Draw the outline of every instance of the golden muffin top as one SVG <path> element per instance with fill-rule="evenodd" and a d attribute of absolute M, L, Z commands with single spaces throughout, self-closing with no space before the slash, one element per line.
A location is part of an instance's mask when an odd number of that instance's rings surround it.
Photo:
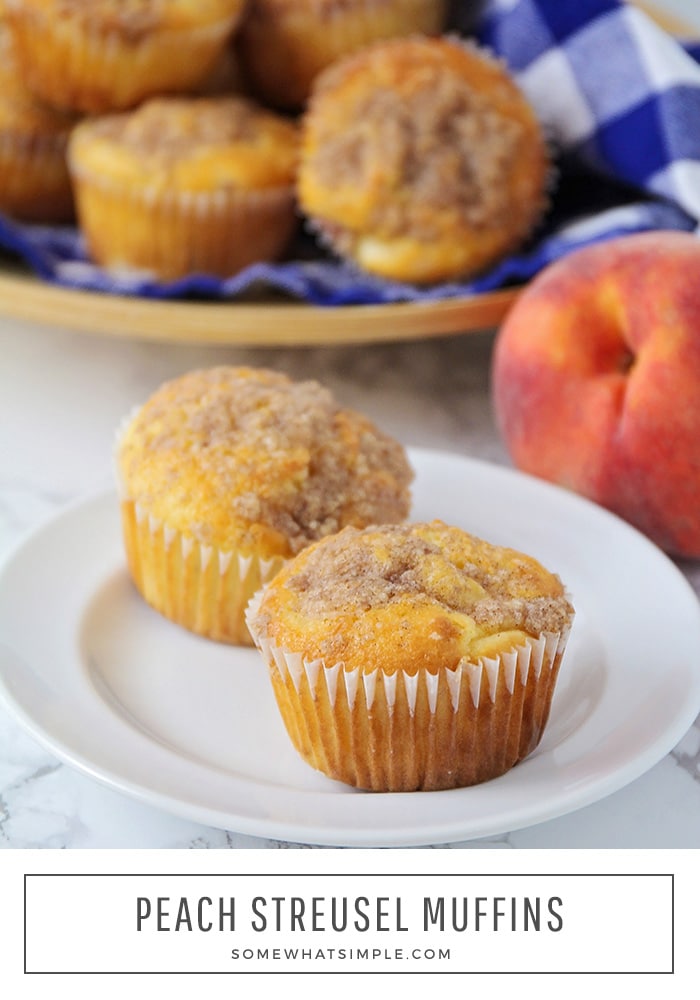
<path fill-rule="evenodd" d="M 13 9 L 38 12 L 58 19 L 71 18 L 89 25 L 91 29 L 106 32 L 116 32 L 136 42 L 153 31 L 162 28 L 183 28 L 225 20 L 238 14 L 243 5 L 243 0 L 6 0 L 6 5 L 11 15 Z"/>
<path fill-rule="evenodd" d="M 257 189 L 292 186 L 295 176 L 298 151 L 298 129 L 292 122 L 242 97 L 162 97 L 149 100 L 133 111 L 102 116 L 82 122 L 75 130 L 70 147 L 70 162 L 76 172 L 86 171 L 93 176 L 154 187 L 161 186 L 190 191 L 207 191 L 226 186 Z"/>
<path fill-rule="evenodd" d="M 453 670 L 464 657 L 471 660 L 500 653 L 546 633 L 565 633 L 574 615 L 560 579 L 529 556 L 509 548 L 495 546 L 438 520 L 427 523 L 380 526 L 358 530 L 351 528 L 313 544 L 286 565 L 263 592 L 261 602 L 250 618 L 251 633 L 310 660 L 323 659 L 328 667 L 340 661 L 346 671 L 380 669 L 390 674 L 401 668 L 413 673 L 422 667 L 433 673 L 443 666 Z"/>
<path fill-rule="evenodd" d="M 187 536 L 225 550 L 257 551 L 263 558 L 292 555 L 313 541 L 347 526 L 402 520 L 409 512 L 412 471 L 400 444 L 376 428 L 364 415 L 340 407 L 326 389 L 314 381 L 294 382 L 284 375 L 267 370 L 224 366 L 189 373 L 162 386 L 146 403 L 128 425 L 118 445 L 117 464 L 125 495 L 142 504 L 147 512 Z"/>
<path fill-rule="evenodd" d="M 525 237 L 543 209 L 548 159 L 540 127 L 533 110 L 502 65 L 473 46 L 451 38 L 410 37 L 375 44 L 332 65 L 318 77 L 303 124 L 299 192 L 301 206 L 322 226 L 327 226 L 340 246 L 369 268 L 383 273 L 383 255 L 400 254 L 410 244 L 419 245 L 423 254 L 433 241 L 450 240 L 458 271 L 460 244 L 473 233 L 476 247 L 466 246 L 471 256 L 480 242 L 490 256 L 492 234 L 500 250 Z M 416 280 L 434 280 L 442 275 L 418 274 Z M 384 273 L 393 277 L 392 262 L 388 259 Z M 420 262 L 411 258 L 408 265 L 420 268 Z M 425 259 L 428 272 L 430 248 Z"/>

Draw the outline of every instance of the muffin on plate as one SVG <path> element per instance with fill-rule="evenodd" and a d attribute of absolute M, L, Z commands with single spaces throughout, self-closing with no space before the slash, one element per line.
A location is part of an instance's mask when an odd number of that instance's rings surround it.
<path fill-rule="evenodd" d="M 362 526 L 379 521 L 399 521 L 409 513 L 412 472 L 402 446 L 357 412 L 340 407 L 328 390 L 314 381 L 296 382 L 271 370 L 223 366 L 192 372 L 163 384 L 126 424 L 117 437 L 116 461 L 126 553 L 132 578 L 145 600 L 169 619 L 210 638 L 237 644 L 251 644 L 243 616 L 250 597 L 293 555 L 316 540 L 349 525 Z"/>
<path fill-rule="evenodd" d="M 252 601 L 247 615 L 250 633 L 268 664 L 276 700 L 293 745 L 310 765 L 334 779 L 374 792 L 449 789 L 483 782 L 507 772 L 536 748 L 546 724 L 559 668 L 574 612 L 560 579 L 527 555 L 488 543 L 440 521 L 346 530 L 313 544 L 293 558 Z"/>
<path fill-rule="evenodd" d="M 73 193 L 66 160 L 66 150 L 70 132 L 76 121 L 74 117 L 55 110 L 39 102 L 25 86 L 12 52 L 7 35 L 0 24 L 0 211 L 25 221 L 56 223 L 71 221 L 74 214 Z"/>
<path fill-rule="evenodd" d="M 205 79 L 229 39 L 239 19 L 245 0 L 52 0 L 5 0 L 7 21 L 14 38 L 23 73 L 31 89 L 49 103 L 82 112 L 97 113 L 128 108 L 155 94 L 187 91 Z"/>
<path fill-rule="evenodd" d="M 235 40 L 252 88 L 261 100 L 274 106 L 291 110 L 300 108 L 308 98 L 315 77 L 326 67 L 342 56 L 378 40 L 415 33 L 438 34 L 444 29 L 449 0 L 296 0 L 251 0 Z"/>
<path fill-rule="evenodd" d="M 239 96 L 188 98 L 154 98 L 133 111 L 87 119 L 74 130 L 69 147 L 69 165 L 75 188 L 78 216 L 92 258 L 106 268 L 138 270 L 165 281 L 196 272 L 228 277 L 252 262 L 275 259 L 283 253 L 297 225 L 294 185 L 298 154 L 298 131 L 295 124 Z"/>
<path fill-rule="evenodd" d="M 372 46 L 329 67 L 317 79 L 304 120 L 298 190 L 300 205 L 322 237 L 341 256 L 382 277 L 412 283 L 429 283 L 473 276 L 520 246 L 542 216 L 549 174 L 547 149 L 536 115 L 503 66 L 471 44 L 445 37 L 397 39 Z"/>

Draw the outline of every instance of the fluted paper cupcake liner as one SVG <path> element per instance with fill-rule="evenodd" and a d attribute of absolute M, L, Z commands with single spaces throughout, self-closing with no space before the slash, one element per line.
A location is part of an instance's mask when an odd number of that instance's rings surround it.
<path fill-rule="evenodd" d="M 187 91 L 205 78 L 226 43 L 239 15 L 209 24 L 184 28 L 160 28 L 133 40 L 116 30 L 108 31 L 98 24 L 88 24 L 84 18 L 64 12 L 61 17 L 42 17 L 22 3 L 6 0 L 7 15 L 22 65 L 26 68 L 30 87 L 49 103 L 86 112 L 97 113 L 131 107 L 148 97 L 159 93 Z"/>
<path fill-rule="evenodd" d="M 139 188 L 113 182 L 100 175 L 84 170 L 69 153 L 70 170 L 73 176 L 80 221 L 92 256 L 109 269 L 123 267 L 170 279 L 193 273 L 211 274 L 225 277 L 236 273 L 252 262 L 275 259 L 281 255 L 291 238 L 297 223 L 294 193 L 291 187 L 251 190 L 221 189 L 217 191 L 183 192 L 150 186 L 146 177 Z"/>
<path fill-rule="evenodd" d="M 147 603 L 176 624 L 213 640 L 238 645 L 253 645 L 245 619 L 246 608 L 251 599 L 279 570 L 286 560 L 280 556 L 263 558 L 254 553 L 203 544 L 159 519 L 143 504 L 130 497 L 118 464 L 118 449 L 126 431 L 141 407 L 135 406 L 121 421 L 116 431 L 113 451 L 115 476 L 119 497 L 124 545 L 130 574 L 135 585 Z"/>
<path fill-rule="evenodd" d="M 547 722 L 556 680 L 568 633 L 545 633 L 496 657 L 467 660 L 432 671 L 407 665 L 390 674 L 376 668 L 346 670 L 342 661 L 329 664 L 322 659 L 306 659 L 298 652 L 281 649 L 250 627 L 262 596 L 257 594 L 246 613 L 253 640 L 267 662 L 278 707 L 292 743 L 305 761 L 324 774 L 353 786 L 376 791 L 436 790 L 473 785 L 503 774 L 532 752 L 539 742 Z"/>
<path fill-rule="evenodd" d="M 153 516 L 144 505 L 129 499 L 122 499 L 120 504 L 124 542 L 130 574 L 138 590 L 149 605 L 170 620 L 191 631 L 216 641 L 240 645 L 252 645 L 245 619 L 245 609 L 252 595 L 278 572 L 285 560 L 281 557 L 264 559 L 253 553 L 226 550 L 200 543 Z"/>

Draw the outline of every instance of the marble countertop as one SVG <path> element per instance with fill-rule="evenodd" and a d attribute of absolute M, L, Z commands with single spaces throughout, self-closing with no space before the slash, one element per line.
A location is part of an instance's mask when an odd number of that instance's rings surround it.
<path fill-rule="evenodd" d="M 508 460 L 494 424 L 489 395 L 489 363 L 494 334 L 487 332 L 411 342 L 346 348 L 248 349 L 158 344 L 87 335 L 0 319 L 0 558 L 9 552 L 19 538 L 65 505 L 112 485 L 111 446 L 118 420 L 166 379 L 196 367 L 222 363 L 263 365 L 284 371 L 294 378 L 313 377 L 328 385 L 344 404 L 360 409 L 407 445 L 432 447 L 507 465 Z M 298 846 L 206 827 L 170 815 L 117 792 L 62 763 L 33 740 L 4 709 L 0 707 L 0 846 L 7 848 L 285 848 Z M 496 837 L 449 845 L 454 849 L 486 847 L 523 848 L 700 848 L 700 719 L 670 754 L 637 780 L 601 801 L 554 820 Z M 682 564 L 680 568 L 700 594 L 700 563 Z M 52 609 L 43 608 L 38 613 L 39 620 Z"/>

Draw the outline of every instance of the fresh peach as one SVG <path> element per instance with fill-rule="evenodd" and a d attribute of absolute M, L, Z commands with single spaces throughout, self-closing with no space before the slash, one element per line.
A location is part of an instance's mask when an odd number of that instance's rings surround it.
<path fill-rule="evenodd" d="M 579 492 L 625 518 L 671 554 L 700 558 L 700 239 L 688 233 L 664 231 L 626 236 L 577 251 L 545 269 L 517 299 L 495 338 L 492 374 L 492 392 L 497 424 L 516 467 Z"/>

